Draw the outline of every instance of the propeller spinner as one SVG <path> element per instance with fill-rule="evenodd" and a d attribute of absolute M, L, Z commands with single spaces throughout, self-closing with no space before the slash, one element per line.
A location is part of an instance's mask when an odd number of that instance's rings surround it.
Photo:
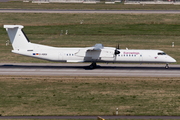
<path fill-rule="evenodd" d="M 119 43 L 118 46 L 117 45 L 114 53 L 115 55 L 120 54 L 120 51 L 118 51 L 119 47 Z"/>
<path fill-rule="evenodd" d="M 114 61 L 116 61 L 117 54 L 120 54 L 120 51 L 118 51 L 119 47 L 119 43 L 117 47 L 116 45 L 116 48 L 114 52 Z"/>

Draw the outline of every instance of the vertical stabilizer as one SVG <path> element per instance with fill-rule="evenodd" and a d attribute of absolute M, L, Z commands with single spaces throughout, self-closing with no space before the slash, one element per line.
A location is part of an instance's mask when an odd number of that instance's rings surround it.
<path fill-rule="evenodd" d="M 25 50 L 29 48 L 30 47 L 30 43 L 26 36 L 22 30 L 23 27 L 24 29 L 24 26 L 20 25 L 4 25 L 4 28 L 6 28 L 6 30 L 10 39 L 10 40 L 12 44 L 12 46 L 14 50 L 19 50 L 17 51 L 21 50 Z"/>

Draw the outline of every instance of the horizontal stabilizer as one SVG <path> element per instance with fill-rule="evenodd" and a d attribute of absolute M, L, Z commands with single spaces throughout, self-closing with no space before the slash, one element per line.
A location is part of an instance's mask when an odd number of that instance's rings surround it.
<path fill-rule="evenodd" d="M 20 25 L 4 25 L 4 28 L 20 28 L 21 29 L 25 27 L 21 25 Z"/>

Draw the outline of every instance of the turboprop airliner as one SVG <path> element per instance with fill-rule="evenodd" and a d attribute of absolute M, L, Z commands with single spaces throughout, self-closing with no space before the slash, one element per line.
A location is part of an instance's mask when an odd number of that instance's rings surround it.
<path fill-rule="evenodd" d="M 26 36 L 22 29 L 25 27 L 21 25 L 4 25 L 9 36 L 13 48 L 12 52 L 18 54 L 36 58 L 52 61 L 63 62 L 89 62 L 93 63 L 89 66 L 91 69 L 96 67 L 96 63 L 99 62 L 108 62 L 106 63 L 113 62 L 125 63 L 123 62 L 130 63 L 166 63 L 165 68 L 169 68 L 168 63 L 172 63 L 176 62 L 176 60 L 164 52 L 160 50 L 141 50 L 119 49 L 119 44 L 117 48 L 111 47 L 105 47 L 101 44 L 95 44 L 95 45 L 91 47 L 81 48 L 68 48 L 54 47 L 43 45 L 32 43 L 29 40 Z"/>

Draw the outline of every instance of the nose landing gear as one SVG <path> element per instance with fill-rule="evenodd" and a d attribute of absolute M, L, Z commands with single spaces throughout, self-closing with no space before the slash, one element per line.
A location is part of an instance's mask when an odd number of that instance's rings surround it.
<path fill-rule="evenodd" d="M 166 69 L 170 68 L 169 67 L 167 62 L 165 68 Z"/>

